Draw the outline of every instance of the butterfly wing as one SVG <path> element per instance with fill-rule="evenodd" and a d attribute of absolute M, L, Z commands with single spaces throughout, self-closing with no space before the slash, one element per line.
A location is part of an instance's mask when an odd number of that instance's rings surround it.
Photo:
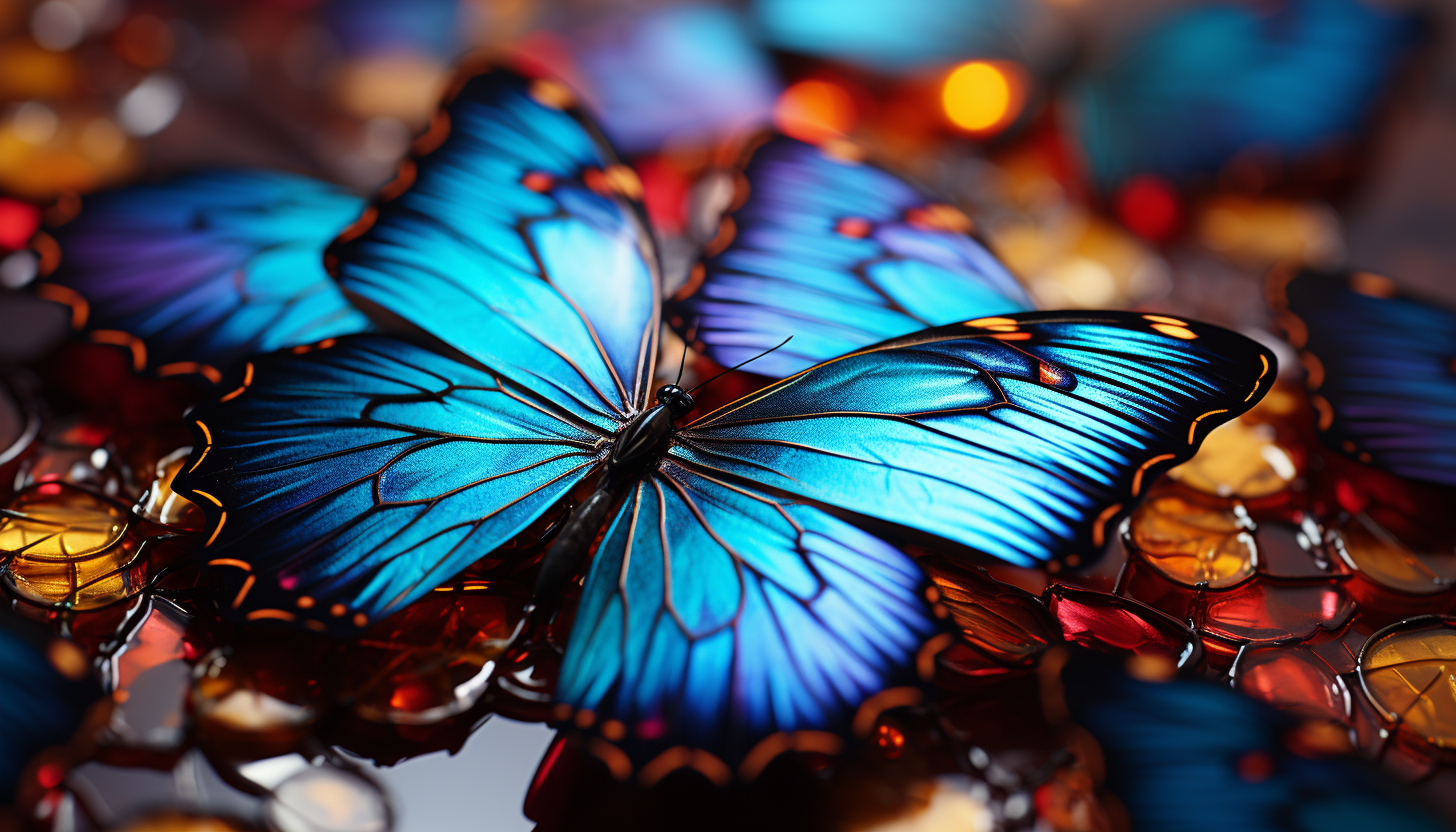
<path fill-rule="evenodd" d="M 44 296 L 72 304 L 73 322 L 89 327 L 92 339 L 131 346 L 138 371 L 149 366 L 163 373 L 200 371 L 213 377 L 245 356 L 369 329 L 368 319 L 350 305 L 322 268 L 322 249 L 363 210 L 362 199 L 326 183 L 284 173 L 260 171 L 218 171 L 187 176 L 160 184 L 137 186 L 87 197 L 77 217 L 54 232 L 61 251 L 58 268 L 38 290 Z"/>
<path fill-rule="evenodd" d="M 1415 14 L 1354 0 L 1295 0 L 1267 10 L 1238 4 L 1216 4 L 1191 8 L 1171 15 L 1119 52 L 1116 62 L 1084 77 L 1070 92 L 1075 128 L 1090 171 L 1099 186 L 1111 187 L 1131 175 L 1150 172 L 1180 180 L 1192 174 L 1213 172 L 1238 153 L 1254 145 L 1288 154 L 1309 153 L 1334 137 L 1357 131 L 1420 32 Z"/>
<path fill-rule="evenodd" d="M 708 477 L 669 461 L 637 486 L 606 533 L 587 578 L 558 686 L 557 699 L 576 710 L 578 725 L 593 725 L 647 764 L 640 775 L 648 782 L 681 765 L 692 765 L 717 780 L 731 776 L 726 759 L 750 778 L 775 752 L 798 746 L 833 751 L 838 738 L 825 732 L 844 730 L 863 701 L 912 676 L 917 649 L 937 630 L 924 599 L 925 579 L 908 555 L 819 510 L 770 497 L 759 491 Z M 714 750 L 712 756 L 682 751 L 685 747 Z"/>
<path fill-rule="evenodd" d="M 86 709 L 101 696 L 100 687 L 88 673 L 89 664 L 83 652 L 72 643 L 55 637 L 38 626 L 7 613 L 0 617 L 0 703 L 10 717 L 0 723 L 0 805 L 9 805 L 14 801 L 17 782 L 29 761 L 39 752 L 50 747 L 65 744 L 79 727 Z"/>
<path fill-rule="evenodd" d="M 656 349 L 660 292 L 653 242 L 637 200 L 641 186 L 632 170 L 617 162 L 565 87 L 548 80 L 529 80 L 505 71 L 489 71 L 459 83 L 395 181 L 334 246 L 326 259 L 344 289 L 366 308 L 389 313 L 548 398 L 573 400 L 607 424 L 627 418 L 647 401 Z"/>
<path fill-rule="evenodd" d="M 681 330 L 694 329 L 711 359 L 730 367 L 792 336 L 790 344 L 754 361 L 753 371 L 780 378 L 865 346 L 932 326 L 1030 309 L 1031 301 L 1011 274 L 970 234 L 970 221 L 955 208 L 939 204 L 885 171 L 789 138 L 776 138 L 755 151 L 738 185 L 748 190 L 746 201 L 726 220 L 722 234 L 733 234 L 729 247 L 704 261 L 698 284 L 690 283 L 672 305 L 670 320 Z"/>
<path fill-rule="evenodd" d="M 1009 46 L 1026 40 L 1024 32 L 1037 17 L 1035 7 L 1004 0 L 920 0 L 911 4 L 889 0 L 754 0 L 750 8 L 764 40 L 776 49 L 843 60 L 888 72 L 904 72 L 927 67 L 937 69 L 961 59 L 1004 55 Z"/>
<path fill-rule="evenodd" d="M 470 366 L 390 336 L 354 336 L 318 351 L 276 353 L 247 363 L 236 390 L 191 413 L 196 447 L 174 487 L 208 513 L 211 529 L 204 552 L 206 561 L 231 575 L 240 588 L 229 604 L 240 617 L 292 620 L 314 628 L 348 630 L 396 611 L 518 533 L 582 479 L 599 462 L 606 437 L 590 421 L 494 372 Z"/>
<path fill-rule="evenodd" d="M 1024 313 L 929 329 L 827 361 L 705 416 L 682 429 L 670 456 L 705 476 L 742 479 L 802 500 L 937 535 L 1013 563 L 1027 565 L 1100 551 L 1107 523 L 1134 500 L 1160 472 L 1191 457 L 1208 431 L 1248 409 L 1262 397 L 1274 375 L 1274 356 L 1261 345 L 1224 329 L 1155 315 L 1104 313 Z"/>
<path fill-rule="evenodd" d="M 1306 368 L 1306 379 L 1317 414 L 1317 424 L 1327 444 L 1404 477 L 1456 486 L 1456 313 L 1398 294 L 1392 281 L 1363 272 L 1340 278 L 1305 271 L 1286 283 L 1277 274 L 1271 281 L 1271 298 Z"/>
<path fill-rule="evenodd" d="M 1350 757 L 1308 757 L 1293 753 L 1285 746 L 1284 737 L 1296 727 L 1292 719 L 1225 687 L 1198 681 L 1149 682 L 1131 678 L 1116 665 L 1079 653 L 1064 672 L 1065 697 L 1073 720 L 1091 733 L 1101 747 L 1107 774 L 1107 788 L 1123 801 L 1135 829 L 1154 831 L 1198 832 L 1220 830 L 1299 830 L 1303 832 L 1338 829 L 1438 830 L 1446 828 L 1379 772 Z"/>

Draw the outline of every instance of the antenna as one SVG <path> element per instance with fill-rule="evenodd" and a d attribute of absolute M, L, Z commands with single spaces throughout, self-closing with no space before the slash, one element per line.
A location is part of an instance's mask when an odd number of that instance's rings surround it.
<path fill-rule="evenodd" d="M 684 336 L 683 341 L 683 351 L 680 359 L 679 370 L 673 386 L 679 386 L 685 368 L 686 356 L 688 349 L 690 343 L 695 339 L 698 321 L 696 318 L 693 325 Z"/>
<path fill-rule="evenodd" d="M 740 368 L 753 361 L 763 357 L 783 347 L 794 337 L 791 335 L 775 346 L 720 372 L 720 373 L 705 381 L 700 383 L 693 388 L 687 391 L 690 394 L 695 391 L 731 372 Z"/>

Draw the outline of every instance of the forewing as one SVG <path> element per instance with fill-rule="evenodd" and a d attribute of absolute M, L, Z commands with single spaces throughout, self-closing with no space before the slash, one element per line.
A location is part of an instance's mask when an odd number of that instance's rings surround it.
<path fill-rule="evenodd" d="M 243 587 L 229 603 L 242 617 L 294 619 L 317 629 L 351 629 L 397 610 L 520 532 L 598 463 L 607 438 L 587 421 L 493 372 L 473 368 L 397 338 L 359 335 L 318 351 L 278 353 L 247 363 L 238 388 L 192 414 L 196 446 L 175 487 L 207 512 L 210 522 L 204 559 L 220 569 L 233 570 Z"/>
<path fill-rule="evenodd" d="M 1028 565 L 1100 551 L 1107 524 L 1165 469 L 1191 457 L 1208 431 L 1253 406 L 1274 378 L 1274 356 L 1255 342 L 1217 327 L 1153 315 L 1102 313 L 1025 313 L 930 329 L 826 362 L 703 417 L 682 430 L 670 455 L 702 471 L 749 481 L 801 499 L 937 535 L 1012 563 Z"/>
<path fill-rule="evenodd" d="M 137 371 L 149 367 L 163 373 L 200 372 L 213 378 L 246 356 L 370 329 L 369 319 L 350 305 L 322 267 L 323 248 L 359 214 L 364 200 L 327 183 L 280 172 L 239 170 L 198 173 L 155 185 L 141 185 L 85 197 L 78 216 L 53 231 L 60 251 L 58 268 L 37 290 L 42 296 L 72 305 L 74 325 L 88 329 L 91 339 L 131 347 Z"/>
<path fill-rule="evenodd" d="M 557 699 L 578 711 L 578 724 L 596 724 L 603 736 L 620 742 L 641 763 L 669 750 L 709 774 L 727 772 L 680 752 L 682 747 L 706 750 L 721 766 L 746 760 L 750 777 L 769 749 L 793 747 L 792 732 L 826 732 L 807 736 L 834 745 L 830 732 L 842 731 L 865 700 L 912 677 L 917 650 L 937 630 L 923 594 L 927 582 L 908 555 L 826 513 L 698 474 L 667 460 L 654 475 L 639 483 L 606 533 L 587 578 L 557 690 Z M 648 762 L 647 778 L 675 766 Z"/>
<path fill-rule="evenodd" d="M 642 186 L 631 169 L 618 162 L 562 84 L 544 80 L 532 81 L 504 71 L 489 71 L 458 84 L 398 178 L 329 251 L 328 262 L 343 288 L 366 307 L 394 315 L 549 399 L 569 399 L 607 419 L 622 420 L 641 408 L 648 398 L 657 339 L 660 287 L 652 241 L 637 200 Z"/>
<path fill-rule="evenodd" d="M 933 326 L 1030 309 L 1031 302 L 1015 279 L 970 232 L 970 220 L 955 208 L 937 202 L 887 172 L 832 151 L 781 136 L 756 149 L 737 183 L 747 193 L 746 201 L 726 219 L 719 238 L 732 235 L 728 247 L 705 261 L 671 306 L 670 321 L 684 333 L 694 329 L 709 357 L 729 367 L 793 336 L 788 345 L 754 361 L 753 372 L 781 378 L 856 349 Z"/>
<path fill-rule="evenodd" d="M 1456 313 L 1398 294 L 1390 280 L 1362 272 L 1342 278 L 1305 272 L 1285 285 L 1278 274 L 1271 280 L 1272 300 L 1302 358 L 1320 432 L 1326 443 L 1364 461 L 1406 477 L 1456 486 L 1456 337 Z"/>

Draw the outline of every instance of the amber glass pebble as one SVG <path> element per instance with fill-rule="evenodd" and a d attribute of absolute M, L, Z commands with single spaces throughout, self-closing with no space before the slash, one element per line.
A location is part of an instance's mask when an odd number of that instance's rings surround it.
<path fill-rule="evenodd" d="M 1165 492 L 1150 499 L 1133 513 L 1129 529 L 1131 547 L 1140 553 L 1153 568 L 1169 579 L 1187 586 L 1204 584 L 1212 588 L 1225 588 L 1239 583 L 1255 571 L 1256 547 L 1251 531 L 1252 525 L 1233 511 L 1203 506 L 1179 496 Z"/>
<path fill-rule="evenodd" d="M 141 818 L 116 829 L 115 832 L 241 832 L 246 828 L 232 821 L 214 817 L 168 813 Z"/>
<path fill-rule="evenodd" d="M 193 531 L 201 530 L 205 525 L 205 518 L 195 505 L 172 489 L 172 482 L 185 466 L 191 449 L 185 446 L 164 457 L 157 462 L 153 482 L 135 509 L 138 515 L 153 522 Z"/>
<path fill-rule="evenodd" d="M 1290 393 L 1277 388 L 1252 412 L 1218 427 L 1206 436 L 1197 454 L 1189 461 L 1172 469 L 1167 476 L 1200 492 L 1231 498 L 1254 499 L 1270 496 L 1285 490 L 1300 474 L 1297 464 L 1298 454 L 1278 440 L 1277 431 L 1269 421 L 1280 418 Z"/>
<path fill-rule="evenodd" d="M 1439 747 L 1456 746 L 1456 625 L 1449 619 L 1422 618 L 1408 620 L 1374 635 L 1361 654 L 1360 677 L 1367 694 L 1386 719 L 1400 722 L 1412 732 Z"/>
<path fill-rule="evenodd" d="M 1429 529 L 1406 528 L 1398 533 L 1365 512 L 1360 512 L 1344 521 L 1338 529 L 1340 541 L 1339 551 L 1347 563 L 1364 576 L 1389 589 L 1412 594 L 1432 594 L 1444 591 L 1456 581 L 1456 552 L 1450 539 L 1443 544 L 1434 539 L 1439 532 Z"/>
<path fill-rule="evenodd" d="M 282 641 L 267 646 L 256 642 L 216 649 L 203 658 L 196 667 L 189 704 L 199 730 L 207 737 L 220 740 L 237 753 L 262 755 L 286 751 L 304 736 L 317 719 L 323 695 L 322 687 L 314 677 L 317 667 L 306 645 L 297 645 Z"/>
<path fill-rule="evenodd" d="M 27 600 L 46 605 L 64 605 L 79 609 L 93 609 L 127 597 L 143 589 L 145 575 L 135 549 L 122 541 L 128 526 L 126 512 L 107 500 L 80 489 L 56 483 L 47 483 L 32 487 L 16 497 L 8 508 L 17 514 L 0 519 L 0 555 L 9 556 L 8 583 Z"/>
<path fill-rule="evenodd" d="M 321 766 L 304 770 L 286 779 L 275 788 L 265 807 L 265 815 L 269 829 L 279 832 L 387 832 L 391 826 L 391 814 L 380 788 L 365 777 L 328 766 Z"/>

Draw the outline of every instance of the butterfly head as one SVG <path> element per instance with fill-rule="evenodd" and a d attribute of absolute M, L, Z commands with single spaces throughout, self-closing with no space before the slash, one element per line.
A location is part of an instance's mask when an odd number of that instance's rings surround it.
<path fill-rule="evenodd" d="M 659 388 L 656 395 L 657 401 L 676 419 L 684 417 L 694 409 L 696 405 L 690 393 L 676 384 L 668 384 Z"/>

